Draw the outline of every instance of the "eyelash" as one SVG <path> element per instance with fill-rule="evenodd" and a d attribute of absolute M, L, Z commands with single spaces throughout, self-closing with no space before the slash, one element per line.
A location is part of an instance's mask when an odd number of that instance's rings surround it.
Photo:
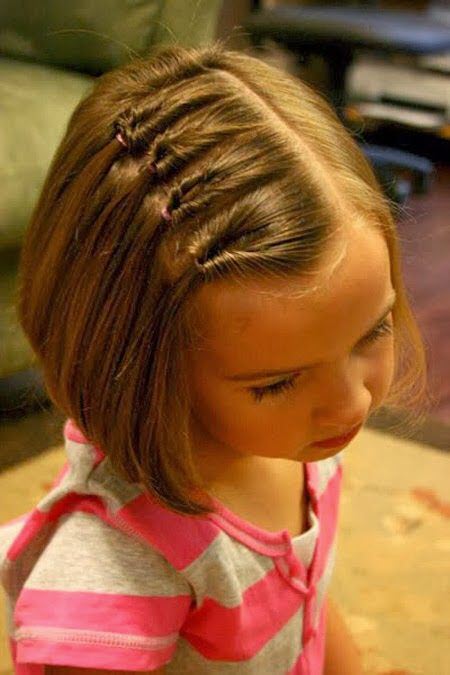
<path fill-rule="evenodd" d="M 264 387 L 251 387 L 249 389 L 254 399 L 258 402 L 266 396 L 275 396 L 287 391 L 295 386 L 295 382 L 299 376 L 298 372 L 286 379 Z M 382 337 L 392 334 L 393 330 L 392 324 L 386 319 L 381 322 L 369 336 L 364 340 L 364 344 L 368 344 L 374 342 Z"/>

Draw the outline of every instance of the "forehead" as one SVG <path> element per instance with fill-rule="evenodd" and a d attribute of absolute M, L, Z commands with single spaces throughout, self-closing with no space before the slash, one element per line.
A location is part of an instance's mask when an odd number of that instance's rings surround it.
<path fill-rule="evenodd" d="M 325 270 L 309 276 L 304 274 L 282 280 L 220 280 L 201 287 L 194 298 L 194 322 L 198 348 L 223 371 L 249 370 L 249 365 L 275 366 L 304 357 L 320 360 L 332 356 L 333 350 L 341 347 L 335 327 L 345 325 L 350 329 L 341 336 L 347 340 L 354 325 L 356 338 L 362 330 L 367 329 L 382 310 L 390 294 L 391 284 L 389 253 L 382 234 L 372 228 L 352 229 L 350 236 L 342 236 L 330 252 L 329 263 Z"/>

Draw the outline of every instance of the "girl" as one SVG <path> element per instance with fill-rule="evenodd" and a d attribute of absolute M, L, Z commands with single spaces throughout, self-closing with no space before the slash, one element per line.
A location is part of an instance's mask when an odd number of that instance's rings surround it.
<path fill-rule="evenodd" d="M 219 41 L 201 48 L 165 47 L 102 76 L 75 109 L 51 166 L 24 243 L 20 266 L 19 315 L 42 370 L 51 399 L 67 417 L 64 433 L 67 462 L 50 491 L 32 512 L 3 528 L 4 558 L 2 579 L 10 609 L 10 645 L 16 671 L 22 675 L 124 671 L 170 673 L 355 675 L 362 672 L 358 652 L 326 593 L 334 565 L 343 449 L 381 404 L 409 401 L 424 399 L 426 369 L 423 346 L 402 283 L 394 217 L 366 159 L 324 99 L 308 85 L 247 54 L 229 50 Z"/>

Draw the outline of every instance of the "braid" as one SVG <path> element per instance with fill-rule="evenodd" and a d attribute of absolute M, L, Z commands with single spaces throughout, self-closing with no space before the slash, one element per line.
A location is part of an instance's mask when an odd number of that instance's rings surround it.
<path fill-rule="evenodd" d="M 216 104 L 220 106 L 222 96 L 219 92 L 200 94 L 194 98 L 181 102 L 174 108 L 166 109 L 167 104 L 165 98 L 150 103 L 146 102 L 141 107 L 133 106 L 120 113 L 114 124 L 116 133 L 121 132 L 132 155 L 136 156 L 145 153 L 150 143 L 167 128 L 172 127 L 178 122 L 184 120 L 187 114 L 191 114 L 198 110 L 203 110 L 205 106 Z M 176 86 L 172 88 L 175 94 Z"/>
<path fill-rule="evenodd" d="M 202 200 L 197 200 L 194 204 L 192 201 L 188 204 L 182 205 L 182 198 L 191 190 L 195 187 L 207 183 L 216 173 L 210 169 L 206 169 L 190 177 L 184 179 L 180 185 L 173 187 L 167 205 L 163 208 L 161 213 L 164 219 L 172 221 L 172 212 L 176 209 L 182 212 L 183 216 L 186 213 L 191 216 L 202 209 L 210 203 L 210 198 L 203 196 Z"/>
<path fill-rule="evenodd" d="M 150 154 L 158 164 L 158 175 L 163 181 L 171 178 L 174 174 L 179 172 L 192 162 L 199 159 L 209 150 L 213 148 L 225 139 L 242 132 L 242 128 L 237 129 L 232 125 L 227 125 L 213 131 L 196 129 L 194 134 L 187 136 L 185 128 L 176 133 L 167 131 L 156 138 L 154 146 Z"/>
<path fill-rule="evenodd" d="M 272 147 L 278 147 L 280 160 L 268 172 L 264 145 L 254 131 L 262 121 L 260 109 L 240 102 L 240 113 L 236 115 L 234 104 L 237 89 L 224 80 L 217 88 L 217 73 L 195 64 L 191 75 L 184 69 L 183 76 L 188 78 L 197 75 L 197 93 L 192 96 L 191 84 L 177 77 L 168 78 L 160 84 L 165 88 L 160 92 L 155 91 L 158 84 L 152 81 L 150 88 L 153 100 L 148 105 L 148 92 L 141 105 L 131 106 L 119 116 L 114 125 L 117 140 L 134 157 L 145 156 L 145 169 L 152 173 L 152 185 L 161 187 L 167 197 L 160 207 L 160 222 L 154 233 L 162 236 L 158 255 L 165 278 L 172 283 L 185 273 L 200 272 L 204 276 L 212 275 L 223 263 L 230 266 L 235 255 L 255 255 L 238 251 L 244 240 L 255 236 L 247 226 L 237 225 L 231 228 L 227 218 L 215 217 L 225 209 L 231 193 L 247 194 L 281 178 L 290 166 L 289 152 L 280 138 L 272 137 Z M 179 228 L 180 224 L 199 213 L 205 225 L 192 232 L 189 227 Z M 238 149 L 222 142 L 230 137 L 241 141 Z M 177 181 L 176 175 L 189 170 L 189 164 L 194 164 L 193 172 Z M 245 122 L 241 111 L 245 104 Z M 213 91 L 205 89 L 213 83 Z M 198 162 L 206 154 L 206 161 Z"/>
<path fill-rule="evenodd" d="M 148 108 L 148 106 L 139 108 L 138 106 L 131 107 L 121 113 L 114 124 L 115 133 L 120 135 L 124 142 L 123 144 L 132 156 L 138 156 L 144 153 L 148 147 L 150 141 L 149 132 L 143 124 L 148 118 L 153 118 L 160 109 L 162 104 L 159 102 Z"/>

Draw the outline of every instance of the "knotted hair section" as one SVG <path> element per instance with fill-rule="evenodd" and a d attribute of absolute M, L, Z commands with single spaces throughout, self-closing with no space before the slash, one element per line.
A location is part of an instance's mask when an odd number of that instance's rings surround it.
<path fill-rule="evenodd" d="M 168 283 L 174 284 L 184 275 L 200 278 L 206 282 L 225 277 L 231 274 L 243 278 L 288 275 L 300 268 L 306 269 L 311 262 L 317 263 L 317 242 L 327 236 L 326 220 L 322 225 L 312 218 L 314 204 L 291 187 L 292 199 L 286 199 L 286 194 L 280 186 L 282 181 L 259 186 L 231 203 L 223 201 L 219 210 L 215 200 L 213 212 L 208 218 L 208 211 L 202 210 L 202 219 L 199 224 L 198 216 L 194 217 L 195 225 L 185 220 L 175 232 L 169 232 L 160 250 L 164 276 Z M 299 211 L 303 213 L 299 222 Z"/>
<path fill-rule="evenodd" d="M 212 91 L 201 91 L 201 81 L 197 86 L 199 90 L 197 95 L 192 98 L 192 92 L 187 100 L 170 104 L 170 92 L 176 98 L 176 86 L 172 87 L 172 92 L 166 87 L 164 99 L 146 101 L 139 106 L 130 107 L 120 113 L 114 123 L 114 135 L 122 138 L 130 154 L 135 158 L 147 153 L 150 146 L 155 145 L 156 160 L 161 159 L 165 152 L 166 136 L 169 140 L 169 145 L 177 145 L 178 134 L 184 135 L 186 130 L 186 117 L 189 116 L 190 122 L 189 128 L 195 140 L 199 134 L 193 134 L 194 129 L 199 132 L 205 127 L 204 119 L 205 115 L 204 110 L 208 108 L 208 113 L 212 118 L 216 109 L 220 110 L 223 105 L 223 91 L 219 91 L 216 86 Z M 179 90 L 185 87 L 185 83 L 178 83 Z M 162 137 L 162 143 L 157 143 L 157 137 Z M 219 134 L 221 130 L 217 129 L 215 133 Z M 181 90 L 179 96 L 183 95 Z"/>

